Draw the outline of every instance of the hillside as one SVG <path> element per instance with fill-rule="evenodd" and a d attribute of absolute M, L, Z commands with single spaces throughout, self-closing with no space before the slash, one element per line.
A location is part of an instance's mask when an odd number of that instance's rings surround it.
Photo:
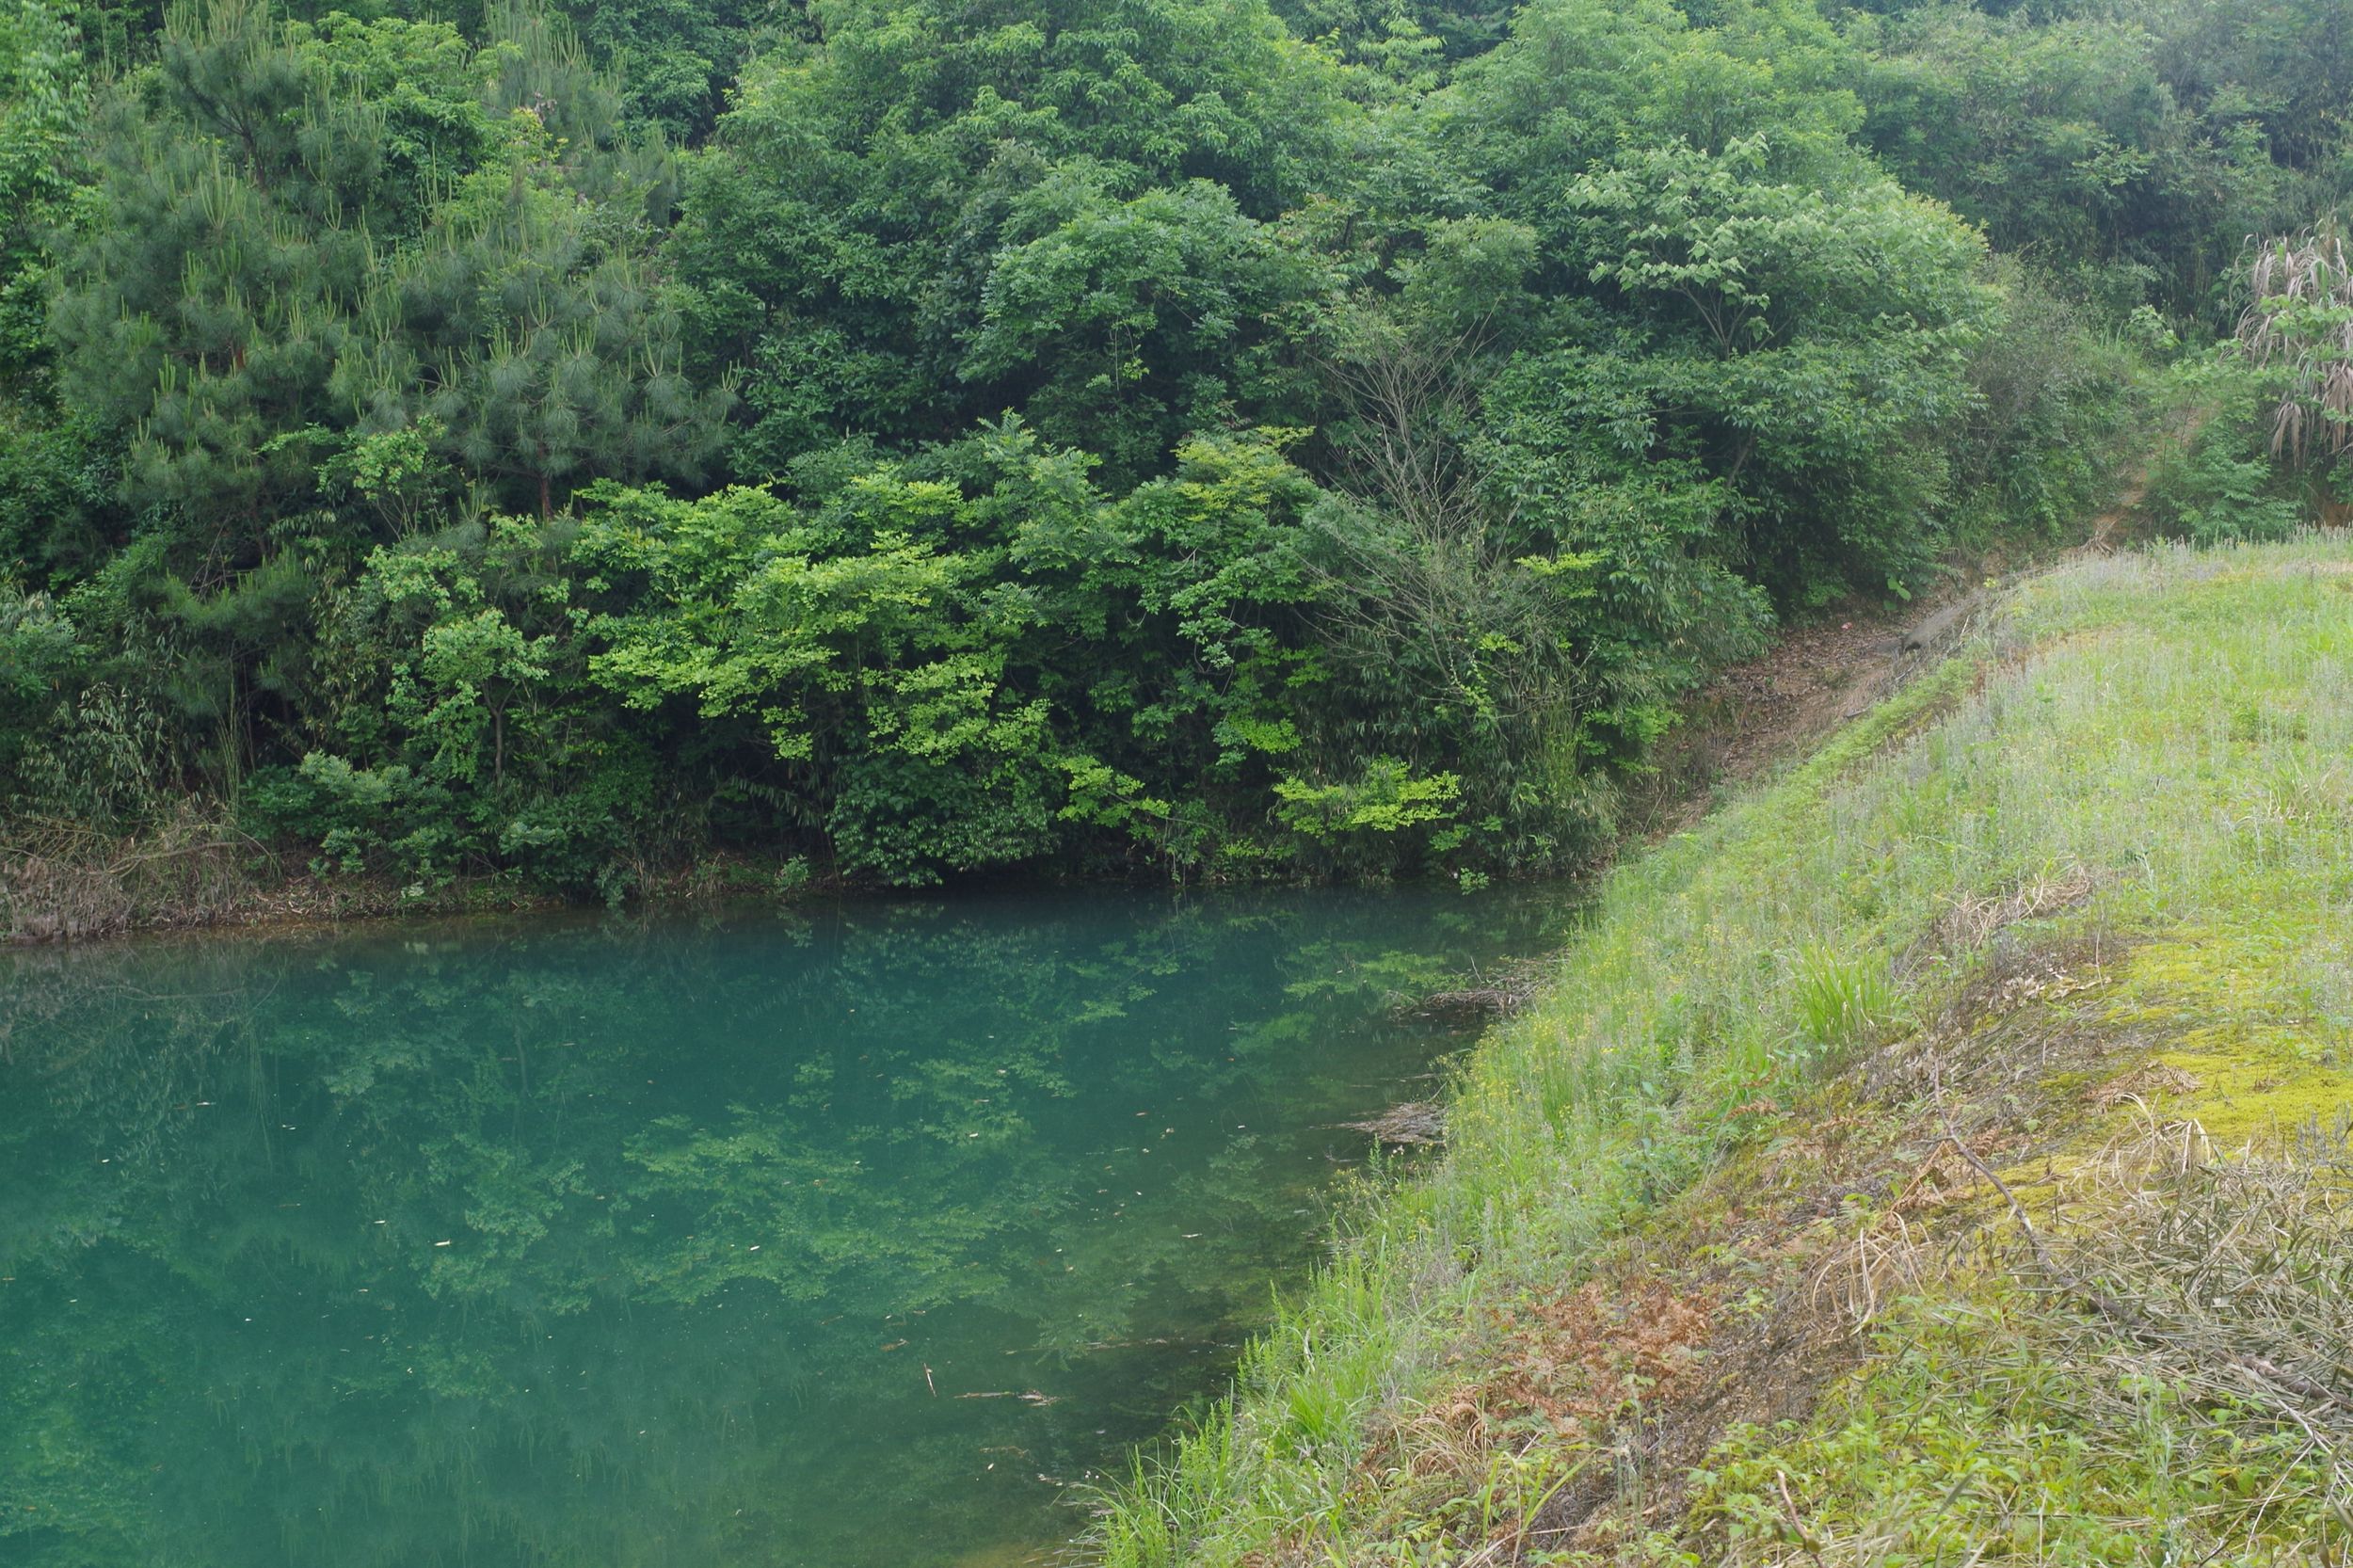
<path fill-rule="evenodd" d="M 1461 1073 L 1444 1162 L 1369 1208 L 1321 1282 L 1253 1352 L 1233 1404 L 1110 1502 L 1100 1530 L 1111 1564 L 2324 1561 L 2342 1549 L 2352 1409 L 2344 1185 L 2353 1027 L 2353 553 L 2338 536 L 2204 552 L 2170 547 L 2072 563 L 1991 602 L 1959 654 L 1841 732 L 1812 760 L 1617 871 L 1540 1000 L 1495 1032 Z"/>
<path fill-rule="evenodd" d="M 1794 628 L 1948 594 L 1957 563 L 2076 539 L 2160 408 L 2213 411 L 2149 491 L 2148 523 L 2168 537 L 2278 540 L 2353 495 L 2353 283 L 2338 232 L 2353 184 L 2353 58 L 2342 0 L 807 0 L 803 4 L 222 0 L 0 0 L 0 938 L 50 938 L 271 913 L 626 901 L 692 887 L 755 892 L 1080 879 L 1161 884 L 1483 882 L 1587 872 L 1627 829 L 1693 695 Z"/>

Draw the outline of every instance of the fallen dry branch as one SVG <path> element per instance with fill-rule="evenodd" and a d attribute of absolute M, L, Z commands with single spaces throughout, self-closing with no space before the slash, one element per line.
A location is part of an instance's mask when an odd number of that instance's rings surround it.
<path fill-rule="evenodd" d="M 1369 1134 L 1385 1145 L 1430 1145 L 1444 1142 L 1447 1116 L 1443 1107 L 1433 1102 L 1415 1101 L 1398 1105 L 1371 1119 L 1337 1124 L 1340 1128 Z"/>
<path fill-rule="evenodd" d="M 1488 972 L 1474 974 L 1473 984 L 1435 991 L 1399 1000 L 1392 1010 L 1401 1016 L 1447 1022 L 1478 1023 L 1507 1016 L 1521 1011 L 1541 994 L 1550 967 L 1545 960 L 1530 959 L 1506 963 Z"/>

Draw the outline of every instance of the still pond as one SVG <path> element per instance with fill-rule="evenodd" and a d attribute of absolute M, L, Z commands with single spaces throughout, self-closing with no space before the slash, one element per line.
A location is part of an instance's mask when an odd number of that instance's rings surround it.
<path fill-rule="evenodd" d="M 1049 1562 L 1084 1525 L 1084 1485 L 1224 1387 L 1242 1341 L 1313 1262 L 1339 1174 L 1363 1165 L 1370 1140 L 1340 1126 L 1427 1092 L 1435 1061 L 1469 1038 L 1401 1014 L 1396 1002 L 1559 938 L 1564 902 L 1557 890 L 1214 895 L 1089 891 L 828 905 L 822 909 L 388 926 L 349 934 L 158 941 L 0 954 L 0 1561 L 25 1568 L 968 1568 Z"/>

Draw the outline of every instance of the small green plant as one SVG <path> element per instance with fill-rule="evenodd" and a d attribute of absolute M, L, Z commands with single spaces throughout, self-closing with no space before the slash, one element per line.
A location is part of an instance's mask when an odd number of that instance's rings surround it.
<path fill-rule="evenodd" d="M 2275 711 L 2252 702 L 2240 705 L 2232 714 L 2229 728 L 2232 740 L 2251 743 L 2273 741 L 2299 744 L 2309 737 L 2309 728 L 2303 716 L 2292 711 Z"/>
<path fill-rule="evenodd" d="M 1822 1048 L 1838 1048 L 1882 1031 L 1899 1016 L 1901 997 L 1884 961 L 1869 952 L 1842 951 L 1829 943 L 1811 943 L 1797 954 L 1791 966 L 1792 992 L 1801 1035 Z"/>

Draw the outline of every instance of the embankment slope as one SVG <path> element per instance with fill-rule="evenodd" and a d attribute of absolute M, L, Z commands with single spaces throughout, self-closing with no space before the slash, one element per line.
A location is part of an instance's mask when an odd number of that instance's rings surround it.
<path fill-rule="evenodd" d="M 2069 564 L 1988 604 L 1958 655 L 1837 735 L 1814 758 L 1612 872 L 1541 1000 L 1491 1035 L 1461 1075 L 1444 1162 L 1366 1210 L 1322 1278 L 1249 1355 L 1234 1403 L 1108 1502 L 1097 1545 L 1111 1565 L 2321 1561 L 2342 1522 L 2353 1464 L 2353 1265 L 2342 1107 L 2353 1102 L 2353 550 L 2338 536 L 2259 549 L 2143 552 Z"/>

